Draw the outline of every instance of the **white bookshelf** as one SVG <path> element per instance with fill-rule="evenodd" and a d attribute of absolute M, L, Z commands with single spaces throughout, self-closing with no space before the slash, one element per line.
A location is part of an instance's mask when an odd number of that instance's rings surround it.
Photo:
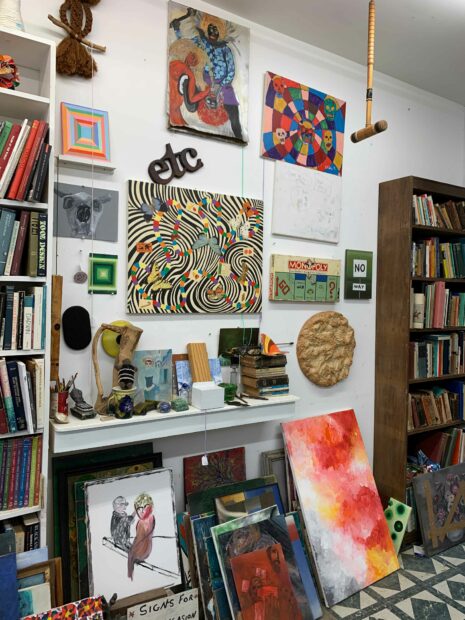
<path fill-rule="evenodd" d="M 55 103 L 55 42 L 19 31 L 0 28 L 0 48 L 4 54 L 9 54 L 14 59 L 20 73 L 20 84 L 15 91 L 0 88 L 0 121 L 5 119 L 20 123 L 26 118 L 31 121 L 35 119 L 46 120 L 49 124 L 49 143 L 54 147 Z M 48 212 L 47 277 L 32 278 L 27 276 L 0 276 L 0 284 L 34 284 L 47 285 L 47 312 L 45 350 L 18 350 L 0 351 L 0 357 L 45 357 L 45 416 L 47 420 L 49 408 L 49 395 L 48 382 L 50 375 L 50 323 L 52 259 L 54 158 L 53 153 L 49 163 L 48 182 L 45 189 L 45 202 L 41 203 L 24 202 L 1 199 L 0 206 L 16 209 L 25 209 Z M 49 428 L 47 423 L 44 428 L 37 431 L 43 437 L 41 494 L 39 505 L 8 510 L 0 511 L 0 521 L 34 513 L 40 513 L 41 531 L 41 546 L 47 545 L 47 489 L 49 454 Z M 0 436 L 0 440 L 5 439 L 9 436 Z M 22 432 L 13 437 L 24 436 Z"/>

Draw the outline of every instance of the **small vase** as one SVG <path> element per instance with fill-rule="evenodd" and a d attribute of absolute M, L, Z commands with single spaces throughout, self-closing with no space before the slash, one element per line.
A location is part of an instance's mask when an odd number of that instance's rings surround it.
<path fill-rule="evenodd" d="M 25 31 L 25 29 L 21 14 L 21 0 L 0 0 L 0 27 Z"/>

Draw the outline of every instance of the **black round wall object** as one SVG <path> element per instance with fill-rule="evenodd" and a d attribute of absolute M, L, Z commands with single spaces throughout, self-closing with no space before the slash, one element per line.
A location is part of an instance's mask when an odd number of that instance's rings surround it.
<path fill-rule="evenodd" d="M 88 312 L 83 306 L 72 306 L 65 310 L 62 317 L 62 331 L 64 340 L 67 346 L 74 350 L 83 350 L 91 343 L 91 330 L 90 317 Z"/>

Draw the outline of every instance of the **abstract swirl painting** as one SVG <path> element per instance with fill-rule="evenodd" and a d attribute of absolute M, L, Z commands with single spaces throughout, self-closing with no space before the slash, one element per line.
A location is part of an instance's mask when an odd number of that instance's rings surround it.
<path fill-rule="evenodd" d="M 249 313 L 261 312 L 262 296 L 263 204 L 260 200 L 159 185 L 147 182 L 129 181 L 128 226 L 128 314 Z"/>
<path fill-rule="evenodd" d="M 346 103 L 339 99 L 275 74 L 268 72 L 265 78 L 265 99 L 263 117 L 262 156 L 303 166 L 338 176 L 342 174 Z"/>
<path fill-rule="evenodd" d="M 326 415 L 282 423 L 285 445 L 290 462 L 304 520 L 312 549 L 318 576 L 326 605 L 331 606 L 345 599 L 398 569 L 399 563 L 390 535 L 354 411 L 348 410 Z"/>

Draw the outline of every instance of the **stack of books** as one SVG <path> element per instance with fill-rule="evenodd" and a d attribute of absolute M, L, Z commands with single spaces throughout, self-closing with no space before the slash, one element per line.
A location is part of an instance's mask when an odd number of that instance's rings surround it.
<path fill-rule="evenodd" d="M 241 378 L 244 392 L 253 397 L 268 397 L 285 395 L 289 393 L 289 378 L 286 372 L 286 367 L 287 359 L 285 354 L 272 356 L 256 355 L 245 355 L 241 356 Z"/>
<path fill-rule="evenodd" d="M 44 349 L 46 332 L 46 308 L 47 286 L 34 286 L 24 290 L 16 290 L 14 285 L 5 285 L 0 291 L 0 350 L 39 350 Z"/>
<path fill-rule="evenodd" d="M 15 535 L 16 549 L 16 553 L 20 553 L 40 548 L 40 520 L 37 514 L 32 514 L 10 520 L 6 520 L 1 523 L 1 527 L 2 533 L 12 529 Z"/>
<path fill-rule="evenodd" d="M 409 393 L 408 430 L 413 430 L 418 428 L 443 424 L 464 419 L 464 401 L 465 385 L 463 381 L 452 381 L 443 386 L 435 386 L 431 389 L 418 390 L 414 393 Z"/>
<path fill-rule="evenodd" d="M 0 122 L 0 198 L 6 198 L 12 200 L 35 202 L 41 202 L 45 185 L 51 152 L 51 146 L 48 142 L 48 123 L 42 120 L 34 120 L 30 123 L 28 119 L 24 119 L 21 125 L 6 120 Z"/>
<path fill-rule="evenodd" d="M 464 350 L 463 344 L 464 338 L 464 332 L 453 333 L 449 334 L 433 334 L 429 335 L 422 340 L 409 343 L 409 374 L 412 379 L 425 378 L 465 373 L 463 356 Z"/>
<path fill-rule="evenodd" d="M 465 326 L 465 293 L 451 290 L 446 288 L 444 280 L 426 285 L 425 289 L 425 293 L 415 293 L 412 287 L 411 292 L 411 328 L 437 328 Z M 419 309 L 415 314 L 415 308 Z"/>
<path fill-rule="evenodd" d="M 48 235 L 47 224 L 47 213 L 24 210 L 14 210 L 7 208 L 0 208 L 0 275 L 25 275 L 33 277 L 46 277 L 46 269 L 47 239 Z"/>
<path fill-rule="evenodd" d="M 461 230 L 465 229 L 465 201 L 455 202 L 450 200 L 442 204 L 434 203 L 433 197 L 425 194 L 420 196 L 414 195 L 412 204 L 414 220 L 415 224 L 430 226 L 453 230 Z"/>
<path fill-rule="evenodd" d="M 465 462 L 465 440 L 463 428 L 454 428 L 443 431 L 438 431 L 430 433 L 421 438 L 414 444 L 415 450 L 422 450 L 428 458 L 444 467 L 460 463 Z"/>
<path fill-rule="evenodd" d="M 44 400 L 45 370 L 43 358 L 20 360 L 6 360 L 0 357 L 0 435 L 26 432 L 32 433 L 44 427 Z"/>
<path fill-rule="evenodd" d="M 437 278 L 441 277 L 450 278 L 458 278 L 465 277 L 465 238 L 453 243 L 443 243 L 436 237 L 417 242 L 412 243 L 412 276 L 417 277 L 424 277 Z"/>
<path fill-rule="evenodd" d="M 0 442 L 0 509 L 9 510 L 16 508 L 29 507 L 39 505 L 40 499 L 42 448 L 42 434 L 9 439 Z"/>

